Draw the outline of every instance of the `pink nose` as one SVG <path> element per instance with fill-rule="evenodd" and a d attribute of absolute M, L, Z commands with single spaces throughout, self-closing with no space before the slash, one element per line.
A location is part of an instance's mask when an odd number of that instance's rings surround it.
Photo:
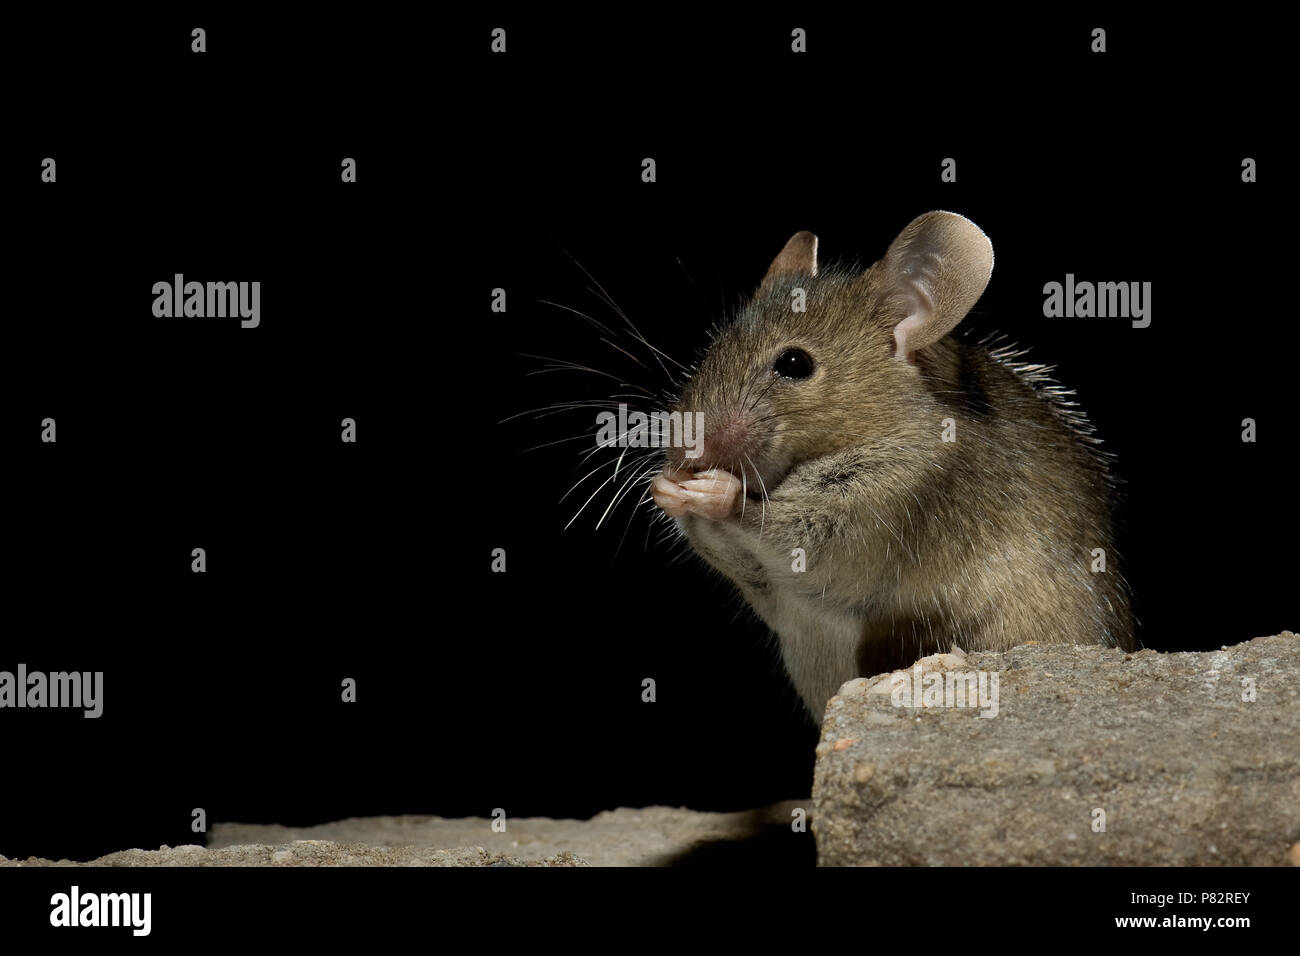
<path fill-rule="evenodd" d="M 751 432 L 747 416 L 742 411 L 715 416 L 712 420 L 706 416 L 704 423 L 704 439 L 702 445 L 702 454 L 691 463 L 693 468 L 726 467 L 738 468 L 743 465 Z"/>

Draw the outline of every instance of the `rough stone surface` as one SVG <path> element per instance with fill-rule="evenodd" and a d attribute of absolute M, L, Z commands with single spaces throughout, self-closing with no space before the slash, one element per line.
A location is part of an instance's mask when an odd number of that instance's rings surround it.
<path fill-rule="evenodd" d="M 230 823 L 215 823 L 209 834 L 209 847 L 223 847 L 239 844 L 278 844 L 300 839 L 316 839 L 381 847 L 449 847 L 478 846 L 500 855 L 531 861 L 570 853 L 595 866 L 661 866 L 690 862 L 691 855 L 725 857 L 728 848 L 761 841 L 774 860 L 787 859 L 804 847 L 812 860 L 811 832 L 796 833 L 791 830 L 792 810 L 811 806 L 806 798 L 743 812 L 713 813 L 659 806 L 639 809 L 624 808 L 603 812 L 587 820 L 540 818 L 508 818 L 506 833 L 493 833 L 491 818 L 444 818 L 429 816 L 354 818 L 306 828 Z"/>
<path fill-rule="evenodd" d="M 810 830 L 792 830 L 792 810 L 809 808 L 810 798 L 742 812 L 713 813 L 666 807 L 609 810 L 588 820 L 537 818 L 509 818 L 506 833 L 494 833 L 489 818 L 448 819 L 429 816 L 354 818 L 306 828 L 230 823 L 212 825 L 208 846 L 186 846 L 149 851 L 133 849 L 107 855 L 89 863 L 37 859 L 9 860 L 0 855 L 0 866 L 646 866 L 730 864 L 811 865 L 816 858 Z"/>
<path fill-rule="evenodd" d="M 470 846 L 448 849 L 421 847 L 376 847 L 317 840 L 306 840 L 276 845 L 241 845 L 216 849 L 192 845 L 148 851 L 135 849 L 113 853 L 85 864 L 65 860 L 54 862 L 33 857 L 25 860 L 10 860 L 0 855 L 0 866 L 105 866 L 109 867 L 304 866 L 427 866 L 448 867 L 471 866 L 588 866 L 586 862 L 568 853 L 527 860 L 490 853 L 482 847 Z"/>
<path fill-rule="evenodd" d="M 894 706 L 891 674 L 847 682 L 828 703 L 817 752 L 812 820 L 821 865 L 1286 865 L 1300 860 L 1295 848 L 1300 841 L 1300 636 L 1286 632 L 1205 653 L 1124 652 L 1090 647 L 1028 644 L 1003 652 L 953 653 L 925 659 L 922 671 L 982 671 L 999 674 L 998 715 L 982 719 L 979 708 L 946 706 L 913 709 Z M 1254 679 L 1256 700 L 1243 702 L 1244 678 Z M 1105 832 L 1093 832 L 1094 809 L 1105 811 Z"/>

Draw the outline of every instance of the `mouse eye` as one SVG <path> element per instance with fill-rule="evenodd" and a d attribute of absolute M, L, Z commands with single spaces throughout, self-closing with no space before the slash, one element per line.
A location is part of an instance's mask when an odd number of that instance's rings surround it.
<path fill-rule="evenodd" d="M 784 378 L 793 379 L 805 379 L 812 375 L 814 365 L 812 357 L 802 349 L 791 348 L 783 351 L 776 360 L 773 366 L 773 371 Z"/>

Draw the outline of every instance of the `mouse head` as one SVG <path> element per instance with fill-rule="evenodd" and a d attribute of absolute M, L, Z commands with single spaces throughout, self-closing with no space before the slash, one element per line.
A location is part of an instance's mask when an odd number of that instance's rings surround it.
<path fill-rule="evenodd" d="M 799 463 L 876 439 L 887 443 L 918 418 L 924 395 L 921 378 L 928 348 L 941 340 L 960 322 L 987 286 L 993 263 L 992 244 L 976 225 L 958 214 L 938 211 L 919 216 L 901 232 L 881 260 L 860 275 L 839 269 L 819 269 L 815 234 L 797 232 L 775 258 L 755 295 L 734 322 L 718 333 L 678 400 L 677 410 L 702 413 L 704 439 L 697 458 L 686 458 L 682 448 L 669 449 L 669 466 L 699 471 L 718 467 L 744 477 L 751 497 L 772 489 Z"/>

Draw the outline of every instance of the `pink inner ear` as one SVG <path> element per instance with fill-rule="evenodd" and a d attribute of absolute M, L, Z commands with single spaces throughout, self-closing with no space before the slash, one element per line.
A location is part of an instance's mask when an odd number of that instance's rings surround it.
<path fill-rule="evenodd" d="M 916 342 L 919 337 L 924 321 L 921 315 L 914 313 L 901 320 L 894 328 L 894 336 L 896 344 L 896 358 L 910 362 L 915 361 Z"/>

